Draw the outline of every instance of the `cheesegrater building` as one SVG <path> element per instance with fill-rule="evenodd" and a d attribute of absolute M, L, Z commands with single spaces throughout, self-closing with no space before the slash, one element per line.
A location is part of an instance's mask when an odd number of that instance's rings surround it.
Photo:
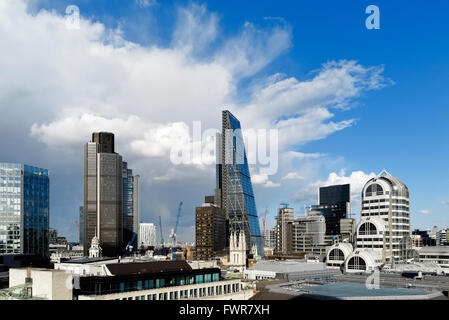
<path fill-rule="evenodd" d="M 246 248 L 252 248 L 255 244 L 259 254 L 262 256 L 264 251 L 254 196 L 244 143 L 239 120 L 229 111 L 226 110 L 222 112 L 222 133 L 217 135 L 217 153 L 216 200 L 218 205 L 224 209 L 229 221 L 229 234 L 244 232 L 246 241 Z"/>

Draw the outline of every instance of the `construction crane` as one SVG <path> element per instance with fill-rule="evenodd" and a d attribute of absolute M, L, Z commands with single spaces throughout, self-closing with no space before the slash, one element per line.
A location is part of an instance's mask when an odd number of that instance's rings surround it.
<path fill-rule="evenodd" d="M 76 225 L 79 232 L 80 232 L 80 227 L 78 221 L 79 220 L 74 221 L 76 222 Z"/>
<path fill-rule="evenodd" d="M 161 216 L 159 216 L 159 220 L 160 230 L 161 239 L 162 247 L 164 246 L 164 241 L 163 236 L 162 225 Z"/>
<path fill-rule="evenodd" d="M 263 245 L 265 248 L 265 242 L 266 226 L 266 221 L 268 209 L 268 207 L 266 207 L 265 213 L 263 221 L 263 231 L 262 235 Z"/>
<path fill-rule="evenodd" d="M 177 228 L 178 226 L 182 208 L 183 202 L 181 201 L 179 205 L 178 211 L 177 214 L 175 226 L 171 231 L 170 237 L 172 238 L 172 259 L 175 260 L 176 258 L 176 236 Z"/>

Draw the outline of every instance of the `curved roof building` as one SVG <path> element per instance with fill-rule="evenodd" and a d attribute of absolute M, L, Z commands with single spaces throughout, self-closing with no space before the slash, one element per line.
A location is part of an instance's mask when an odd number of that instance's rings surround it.
<path fill-rule="evenodd" d="M 337 243 L 333 245 L 332 245 L 329 249 L 326 256 L 326 265 L 331 268 L 340 268 L 341 266 L 353 251 L 353 247 L 352 244 L 348 243 Z"/>
<path fill-rule="evenodd" d="M 381 252 L 383 263 L 395 261 L 396 262 L 403 260 L 406 254 L 408 241 L 410 237 L 410 223 L 409 190 L 405 184 L 384 170 L 377 176 L 369 180 L 365 185 L 362 191 L 362 202 L 361 221 L 357 229 L 356 248 L 368 248 Z"/>

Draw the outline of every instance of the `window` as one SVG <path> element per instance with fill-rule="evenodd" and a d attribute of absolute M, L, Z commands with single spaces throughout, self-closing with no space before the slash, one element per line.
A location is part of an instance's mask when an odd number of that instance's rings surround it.
<path fill-rule="evenodd" d="M 358 256 L 353 256 L 348 262 L 348 269 L 353 270 L 359 270 L 363 271 L 366 270 L 366 263 L 363 258 L 362 258 Z"/>
<path fill-rule="evenodd" d="M 204 279 L 203 275 L 196 275 L 195 278 L 195 283 L 198 284 L 204 283 Z"/>
<path fill-rule="evenodd" d="M 329 260 L 333 260 L 344 261 L 345 259 L 344 254 L 341 249 L 336 248 L 332 250 L 331 251 L 329 254 Z"/>

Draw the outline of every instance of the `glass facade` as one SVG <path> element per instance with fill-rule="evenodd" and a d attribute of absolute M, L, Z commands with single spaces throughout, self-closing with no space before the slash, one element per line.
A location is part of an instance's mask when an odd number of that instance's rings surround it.
<path fill-rule="evenodd" d="M 222 171 L 217 176 L 217 186 L 222 185 L 222 203 L 226 211 L 229 218 L 229 227 L 231 232 L 244 232 L 247 240 L 247 247 L 250 248 L 255 244 L 260 255 L 264 252 L 255 201 L 247 159 L 240 123 L 229 111 L 223 111 L 223 124 L 221 140 L 222 148 L 220 152 L 221 158 L 221 166 L 217 165 L 217 169 Z"/>
<path fill-rule="evenodd" d="M 8 163 L 0 163 L 0 254 L 38 254 L 47 255 L 49 242 L 49 174 L 48 170 L 25 165 Z"/>
<path fill-rule="evenodd" d="M 126 247 L 133 237 L 133 185 L 134 187 L 133 178 L 133 174 L 131 169 L 128 169 L 127 162 L 123 162 L 123 170 L 122 174 L 123 182 L 123 199 L 122 203 L 123 207 L 123 246 Z M 133 248 L 136 248 L 137 241 L 136 236 L 132 244 Z"/>
<path fill-rule="evenodd" d="M 171 275 L 166 274 L 162 275 L 148 274 L 149 275 L 141 274 L 134 277 L 127 275 L 128 276 L 104 277 L 82 277 L 80 280 L 80 289 L 75 290 L 75 295 L 83 294 L 92 295 L 98 295 L 107 294 L 128 292 L 154 289 L 197 284 L 219 282 L 220 280 L 220 272 L 204 269 L 203 270 L 194 272 L 200 272 L 201 274 L 192 275 L 183 273 Z"/>
<path fill-rule="evenodd" d="M 340 220 L 346 218 L 349 210 L 350 198 L 350 187 L 349 183 L 344 185 L 338 185 L 323 187 L 319 187 L 319 205 L 315 206 L 312 206 L 312 210 L 317 211 L 321 211 L 325 217 L 326 229 L 326 235 L 337 235 L 341 234 L 340 227 Z"/>

